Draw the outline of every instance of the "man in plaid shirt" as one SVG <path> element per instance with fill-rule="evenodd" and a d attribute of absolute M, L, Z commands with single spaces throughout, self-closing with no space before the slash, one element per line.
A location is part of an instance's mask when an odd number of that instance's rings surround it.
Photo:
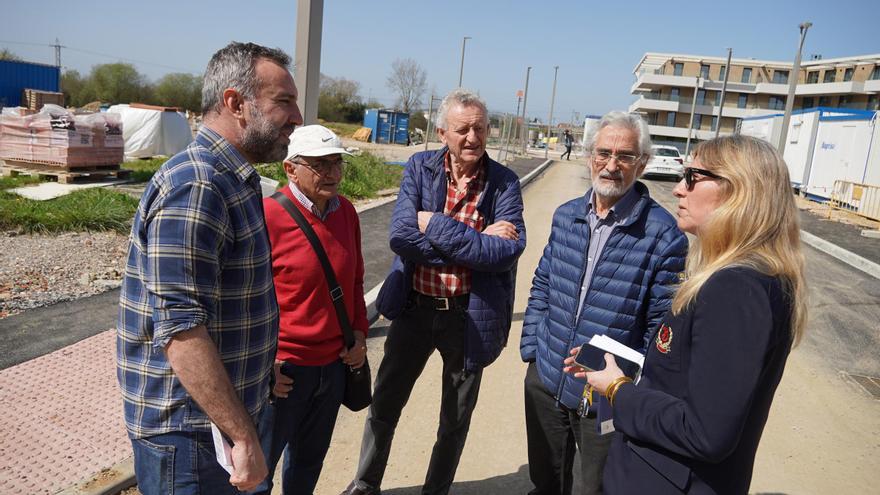
<path fill-rule="evenodd" d="M 415 154 L 407 164 L 391 225 L 390 246 L 398 255 L 377 299 L 377 309 L 392 322 L 385 345 L 385 353 L 376 378 L 373 402 L 366 423 L 357 475 L 343 494 L 379 494 L 397 421 L 417 379 L 435 348 L 443 358 L 442 401 L 438 431 L 422 494 L 448 494 L 465 442 L 472 414 L 477 401 L 483 368 L 496 359 L 505 345 L 511 322 L 516 263 L 525 246 L 521 191 L 517 174 L 489 158 L 485 151 L 488 128 L 488 115 L 484 101 L 469 91 L 458 89 L 446 96 L 438 110 L 437 127 L 444 149 Z"/>
<path fill-rule="evenodd" d="M 133 445 L 135 469 L 140 491 L 145 495 L 158 494 L 236 493 L 252 489 L 267 476 L 267 469 L 254 425 L 268 400 L 278 333 L 278 313 L 272 276 L 270 248 L 264 222 L 259 175 L 250 163 L 283 160 L 291 133 L 303 120 L 296 103 L 297 91 L 288 68 L 291 59 L 281 51 L 249 43 L 232 43 L 214 54 L 205 73 L 202 98 L 204 123 L 193 143 L 160 167 L 146 188 L 134 219 L 117 324 L 117 375 L 123 395 L 126 425 Z M 216 460 L 210 429 L 211 421 L 232 441 L 232 471 L 228 475 Z"/>

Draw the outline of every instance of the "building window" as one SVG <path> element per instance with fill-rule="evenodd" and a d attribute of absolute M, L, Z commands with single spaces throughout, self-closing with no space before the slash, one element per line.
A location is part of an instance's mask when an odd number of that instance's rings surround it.
<path fill-rule="evenodd" d="M 699 89 L 697 93 L 697 104 L 701 105 L 705 104 L 706 96 L 706 91 L 703 89 Z"/>
<path fill-rule="evenodd" d="M 694 116 L 693 125 L 692 129 L 699 129 L 701 128 L 702 120 L 702 114 L 695 114 Z"/>
<path fill-rule="evenodd" d="M 831 105 L 830 101 L 831 101 L 829 96 L 820 96 L 819 99 L 818 106 L 821 107 L 828 107 Z"/>
<path fill-rule="evenodd" d="M 714 100 L 714 105 L 718 106 L 719 104 L 720 106 L 721 96 L 721 92 L 716 90 Z"/>
<path fill-rule="evenodd" d="M 677 112 L 667 112 L 666 126 L 671 127 L 675 127 L 676 113 Z"/>
<path fill-rule="evenodd" d="M 719 80 L 724 80 L 726 72 L 726 66 L 721 66 L 720 69 L 719 76 Z"/>
<path fill-rule="evenodd" d="M 741 79 L 742 84 L 743 83 L 750 83 L 751 78 L 752 74 L 752 68 L 744 68 L 743 71 Z"/>
<path fill-rule="evenodd" d="M 868 96 L 866 107 L 866 110 L 878 110 L 878 97 L 876 94 L 872 94 Z"/>
<path fill-rule="evenodd" d="M 747 107 L 748 99 L 748 94 L 742 93 L 740 93 L 738 98 L 738 102 L 737 107 L 740 108 L 745 108 Z"/>
<path fill-rule="evenodd" d="M 713 116 L 712 118 L 711 125 L 711 131 L 715 131 L 717 128 L 718 122 L 718 118 L 717 116 Z"/>
<path fill-rule="evenodd" d="M 683 72 L 683 63 L 675 63 L 674 66 L 674 75 L 677 76 L 681 76 Z"/>
<path fill-rule="evenodd" d="M 705 79 L 709 79 L 709 74 L 710 66 L 704 64 L 700 66 L 700 77 L 704 78 Z"/>
<path fill-rule="evenodd" d="M 846 82 L 851 81 L 853 76 L 854 70 L 854 68 L 848 68 L 846 69 L 845 70 L 844 77 L 844 81 Z"/>
<path fill-rule="evenodd" d="M 826 70 L 824 75 L 823 82 L 824 83 L 831 83 L 835 82 L 836 76 L 836 71 L 832 69 L 833 70 Z"/>
<path fill-rule="evenodd" d="M 804 97 L 802 101 L 802 106 L 804 109 L 813 108 L 814 104 L 814 98 L 812 97 Z"/>
<path fill-rule="evenodd" d="M 880 65 L 875 65 L 870 78 L 872 80 L 880 80 Z"/>
<path fill-rule="evenodd" d="M 809 84 L 814 84 L 818 82 L 819 72 L 817 71 L 811 71 L 813 72 L 808 72 L 807 77 L 806 83 Z"/>
<path fill-rule="evenodd" d="M 841 95 L 839 98 L 839 102 L 838 107 L 843 108 L 847 108 L 850 104 L 852 100 L 852 96 L 850 95 Z"/>
<path fill-rule="evenodd" d="M 670 97 L 670 101 L 678 102 L 680 99 L 680 89 L 678 88 L 671 88 Z"/>
<path fill-rule="evenodd" d="M 788 71 L 778 70 L 774 70 L 773 76 L 772 83 L 780 84 L 784 84 L 788 83 L 788 79 L 789 73 Z"/>
<path fill-rule="evenodd" d="M 770 95 L 769 100 L 769 108 L 773 110 L 783 110 L 785 107 L 785 98 L 783 97 Z"/>
<path fill-rule="evenodd" d="M 655 112 L 648 114 L 648 124 L 651 125 L 656 125 L 657 121 L 658 114 Z"/>

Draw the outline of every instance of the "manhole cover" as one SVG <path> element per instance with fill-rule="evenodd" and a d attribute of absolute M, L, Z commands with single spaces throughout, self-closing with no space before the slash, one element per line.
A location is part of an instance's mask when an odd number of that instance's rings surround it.
<path fill-rule="evenodd" d="M 869 393 L 874 399 L 880 399 L 880 378 L 876 377 L 871 377 L 857 374 L 847 373 L 846 375 L 853 380 Z"/>

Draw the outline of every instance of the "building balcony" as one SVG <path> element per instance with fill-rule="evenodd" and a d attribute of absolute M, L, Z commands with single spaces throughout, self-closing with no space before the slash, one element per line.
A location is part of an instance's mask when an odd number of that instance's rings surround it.
<path fill-rule="evenodd" d="M 662 125 L 649 125 L 649 131 L 652 136 L 657 136 L 679 138 L 687 139 L 688 135 L 688 129 L 685 127 L 674 127 Z M 691 139 L 706 140 L 714 138 L 715 132 L 711 130 L 701 129 L 695 129 L 691 131 Z"/>
<path fill-rule="evenodd" d="M 667 99 L 657 99 L 653 97 L 640 96 L 637 100 L 630 105 L 629 110 L 630 113 L 635 113 L 647 111 L 669 111 L 676 112 L 680 111 L 681 102 Z"/>
<path fill-rule="evenodd" d="M 638 74 L 636 81 L 631 88 L 632 93 L 643 91 L 649 91 L 665 87 L 694 87 L 696 78 L 692 76 L 680 76 L 656 74 L 648 72 Z"/>
<path fill-rule="evenodd" d="M 824 83 L 805 83 L 799 84 L 796 88 L 796 95 L 801 96 L 810 96 L 836 94 L 863 93 L 864 89 L 864 82 L 849 81 L 844 82 Z"/>
<path fill-rule="evenodd" d="M 880 80 L 869 80 L 864 82 L 862 87 L 863 91 L 867 93 L 880 92 Z"/>

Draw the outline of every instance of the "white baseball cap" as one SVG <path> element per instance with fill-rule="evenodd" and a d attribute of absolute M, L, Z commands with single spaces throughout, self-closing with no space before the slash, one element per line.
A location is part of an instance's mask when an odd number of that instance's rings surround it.
<path fill-rule="evenodd" d="M 334 154 L 344 154 L 351 155 L 342 146 L 342 142 L 336 134 L 326 127 L 319 125 L 309 125 L 296 128 L 290 136 L 290 142 L 285 160 L 289 160 L 298 156 L 315 157 L 324 156 Z"/>

